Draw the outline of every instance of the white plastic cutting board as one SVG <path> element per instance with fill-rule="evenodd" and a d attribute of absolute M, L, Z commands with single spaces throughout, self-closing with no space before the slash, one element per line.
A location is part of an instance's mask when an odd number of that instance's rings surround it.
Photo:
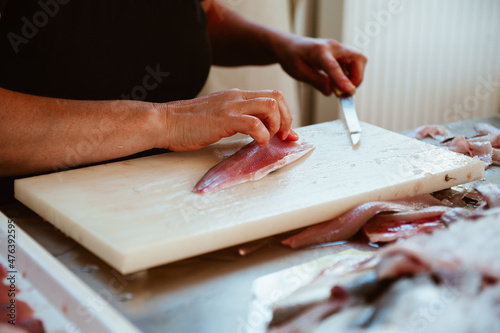
<path fill-rule="evenodd" d="M 316 149 L 298 161 L 275 172 L 258 181 L 241 184 L 213 194 L 197 194 L 190 191 L 209 168 L 244 144 L 246 140 L 223 144 L 216 144 L 196 152 L 170 153 L 22 179 L 15 181 L 15 195 L 17 199 L 124 274 L 170 262 L 320 222 L 332 218 L 361 203 L 373 200 L 387 200 L 434 191 L 482 178 L 484 167 L 482 162 L 364 123 L 361 144 L 357 150 L 353 150 L 343 121 L 339 120 L 297 129 L 301 139 L 316 145 Z"/>

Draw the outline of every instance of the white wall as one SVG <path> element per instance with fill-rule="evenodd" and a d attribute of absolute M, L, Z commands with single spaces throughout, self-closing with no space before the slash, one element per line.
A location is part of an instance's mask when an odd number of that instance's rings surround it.
<path fill-rule="evenodd" d="M 364 82 L 355 97 L 356 104 L 360 119 L 395 131 L 410 129 L 425 123 L 444 123 L 493 114 L 500 112 L 500 1 L 494 0 L 319 0 L 323 7 L 318 9 L 320 35 L 338 38 L 344 43 L 363 52 L 369 59 Z M 317 95 L 316 112 L 320 120 L 332 119 L 328 104 L 323 97 Z M 342 33 L 340 38 L 336 22 L 332 22 L 332 3 L 343 3 Z"/>

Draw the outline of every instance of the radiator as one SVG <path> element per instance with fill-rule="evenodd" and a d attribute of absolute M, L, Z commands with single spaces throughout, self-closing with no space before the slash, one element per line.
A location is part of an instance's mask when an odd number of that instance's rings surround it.
<path fill-rule="evenodd" d="M 364 53 L 369 59 L 366 70 L 365 79 L 355 97 L 356 106 L 361 120 L 395 131 L 401 131 L 432 123 L 445 123 L 494 114 L 500 112 L 500 0 L 343 0 L 342 43 Z M 320 19 L 328 19 L 329 13 L 320 13 Z"/>

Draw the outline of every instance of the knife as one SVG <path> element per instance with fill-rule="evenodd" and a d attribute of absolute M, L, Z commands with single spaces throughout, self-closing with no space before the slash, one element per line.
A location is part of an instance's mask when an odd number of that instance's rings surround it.
<path fill-rule="evenodd" d="M 361 126 L 360 126 L 356 111 L 353 97 L 354 93 L 346 93 L 339 90 L 335 87 L 334 92 L 339 98 L 342 108 L 344 115 L 345 121 L 348 129 L 352 144 L 353 148 L 354 148 L 359 144 L 361 136 Z"/>

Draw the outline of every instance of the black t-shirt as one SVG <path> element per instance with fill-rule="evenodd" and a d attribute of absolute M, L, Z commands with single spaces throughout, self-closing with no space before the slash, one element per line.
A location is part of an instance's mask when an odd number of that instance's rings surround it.
<path fill-rule="evenodd" d="M 193 98 L 197 95 L 206 81 L 211 63 L 210 45 L 206 29 L 206 17 L 199 0 L 0 0 L 0 87 L 20 92 L 43 96 L 90 100 L 133 99 L 160 102 Z M 5 180 L 0 179 L 0 187 L 6 187 Z"/>
<path fill-rule="evenodd" d="M 200 91 L 206 79 L 211 64 L 209 43 L 206 31 L 206 17 L 199 0 L 5 0 L 0 21 L 0 87 L 32 94 L 73 99 L 99 100 L 108 99 L 133 99 L 160 102 L 192 98 Z"/>

